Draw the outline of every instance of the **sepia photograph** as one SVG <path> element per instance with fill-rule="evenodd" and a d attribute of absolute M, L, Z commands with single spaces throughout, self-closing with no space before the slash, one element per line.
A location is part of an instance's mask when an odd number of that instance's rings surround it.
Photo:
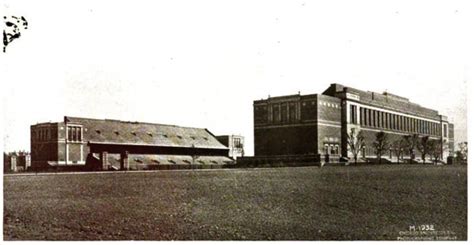
<path fill-rule="evenodd" d="M 2 97 L 0 137 L 3 154 L 3 241 L 468 241 L 468 98 L 472 65 L 469 51 L 474 39 L 469 35 L 474 12 L 468 1 L 372 1 L 207 0 L 117 1 L 1 0 L 0 5 L 3 39 L 0 55 L 0 80 Z"/>

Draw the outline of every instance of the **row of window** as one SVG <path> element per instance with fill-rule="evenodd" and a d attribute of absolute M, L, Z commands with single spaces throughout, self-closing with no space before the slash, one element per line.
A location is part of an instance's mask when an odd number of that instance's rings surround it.
<path fill-rule="evenodd" d="M 332 103 L 320 101 L 319 104 L 325 106 L 335 108 L 339 108 L 339 105 L 336 103 Z"/>
<path fill-rule="evenodd" d="M 279 104 L 276 104 L 272 105 L 272 111 L 271 118 L 269 118 L 269 121 L 274 123 L 278 123 L 295 122 L 297 118 L 296 117 L 296 104 L 294 103 L 283 103 Z"/>
<path fill-rule="evenodd" d="M 308 119 L 314 119 L 310 117 L 315 117 L 317 113 L 317 100 L 307 101 L 301 102 L 301 113 L 297 113 L 297 102 L 292 102 L 272 103 L 269 107 L 265 106 L 255 106 L 255 122 L 260 123 L 291 123 L 296 122 L 301 119 L 305 120 Z M 340 106 L 336 103 L 332 103 L 323 101 L 319 101 L 319 105 L 328 107 L 333 108 L 339 108 Z"/>
<path fill-rule="evenodd" d="M 360 107 L 359 116 L 361 126 L 374 127 L 374 128 L 387 129 L 407 132 L 410 133 L 426 134 L 431 135 L 440 135 L 440 124 L 428 121 L 404 116 L 376 110 Z M 354 105 L 350 105 L 350 123 L 355 124 L 357 123 L 357 107 Z"/>
<path fill-rule="evenodd" d="M 329 154 L 332 155 L 339 155 L 339 145 L 337 144 L 325 144 L 324 147 L 324 154 L 329 155 Z"/>
<path fill-rule="evenodd" d="M 51 140 L 56 138 L 57 140 L 57 130 L 48 128 L 39 128 L 37 129 L 32 131 L 32 138 L 38 141 L 44 141 Z"/>
<path fill-rule="evenodd" d="M 233 146 L 236 148 L 242 148 L 243 146 L 241 140 L 241 138 L 233 138 Z"/>
<path fill-rule="evenodd" d="M 67 129 L 67 137 L 68 141 L 82 141 L 82 127 L 78 126 L 68 126 Z"/>

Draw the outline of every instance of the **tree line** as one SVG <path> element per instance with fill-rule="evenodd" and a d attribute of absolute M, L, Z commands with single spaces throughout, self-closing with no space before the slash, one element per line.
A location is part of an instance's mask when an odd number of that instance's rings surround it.
<path fill-rule="evenodd" d="M 390 140 L 387 133 L 381 131 L 376 133 L 375 139 L 373 142 L 369 142 L 375 151 L 375 154 L 379 163 L 382 163 L 382 156 L 391 150 L 395 155 L 399 164 L 404 152 L 409 152 L 409 159 L 410 163 L 413 163 L 415 159 L 415 150 L 419 151 L 424 165 L 429 155 L 435 163 L 438 163 L 442 155 L 442 152 L 446 150 L 446 146 L 438 139 L 430 139 L 429 136 L 421 136 L 416 134 L 405 135 L 400 138 L 394 140 Z M 366 139 L 361 131 L 356 131 L 353 127 L 347 135 L 348 143 L 348 149 L 352 154 L 354 159 L 354 163 L 357 164 L 358 157 L 363 149 L 367 144 Z"/>

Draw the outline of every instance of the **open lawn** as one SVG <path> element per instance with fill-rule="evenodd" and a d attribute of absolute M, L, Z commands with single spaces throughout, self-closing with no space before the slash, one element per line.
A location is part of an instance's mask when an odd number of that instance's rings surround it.
<path fill-rule="evenodd" d="M 374 166 L 349 166 L 258 169 L 241 169 L 198 171 L 126 172 L 94 174 L 68 174 L 28 176 L 4 176 L 4 240 L 218 240 L 396 240 L 400 232 L 407 231 L 410 226 L 433 225 L 434 230 L 454 232 L 457 239 L 467 240 L 467 166 L 378 165 Z"/>

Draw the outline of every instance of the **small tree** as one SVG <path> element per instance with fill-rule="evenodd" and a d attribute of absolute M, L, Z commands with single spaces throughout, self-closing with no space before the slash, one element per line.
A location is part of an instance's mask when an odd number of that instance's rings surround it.
<path fill-rule="evenodd" d="M 459 148 L 456 152 L 456 160 L 460 162 L 467 162 L 468 152 L 468 146 L 467 142 L 462 142 L 458 144 L 458 148 Z"/>
<path fill-rule="evenodd" d="M 428 149 L 429 149 L 430 154 L 434 157 L 435 163 L 435 164 L 438 163 L 438 162 L 441 157 L 443 153 L 446 149 L 447 148 L 443 142 L 439 140 L 432 140 L 434 141 L 430 141 Z"/>
<path fill-rule="evenodd" d="M 356 131 L 353 127 L 350 132 L 350 133 L 347 134 L 348 147 L 353 155 L 354 157 L 354 164 L 357 164 L 357 158 L 360 151 L 365 145 L 364 139 L 365 141 L 365 139 L 361 132 L 361 131 L 356 132 Z"/>
<path fill-rule="evenodd" d="M 389 149 L 388 135 L 385 132 L 381 131 L 376 134 L 376 138 L 373 144 L 374 149 L 375 149 L 379 164 L 381 164 L 381 158 L 384 153 Z"/>
<path fill-rule="evenodd" d="M 399 140 L 395 140 L 392 144 L 392 151 L 393 149 L 397 158 L 397 164 L 400 164 L 400 158 L 403 154 L 403 152 L 405 144 L 404 140 L 400 139 Z"/>
<path fill-rule="evenodd" d="M 420 151 L 423 162 L 424 165 L 425 163 L 425 159 L 426 155 L 429 151 L 430 150 L 429 141 L 429 136 L 423 136 L 419 141 L 417 145 L 417 149 Z"/>
<path fill-rule="evenodd" d="M 403 137 L 404 139 L 405 146 L 408 151 L 410 155 L 410 163 L 412 164 L 415 157 L 415 148 L 417 147 L 418 143 L 418 134 L 415 134 L 411 135 L 407 135 Z"/>

